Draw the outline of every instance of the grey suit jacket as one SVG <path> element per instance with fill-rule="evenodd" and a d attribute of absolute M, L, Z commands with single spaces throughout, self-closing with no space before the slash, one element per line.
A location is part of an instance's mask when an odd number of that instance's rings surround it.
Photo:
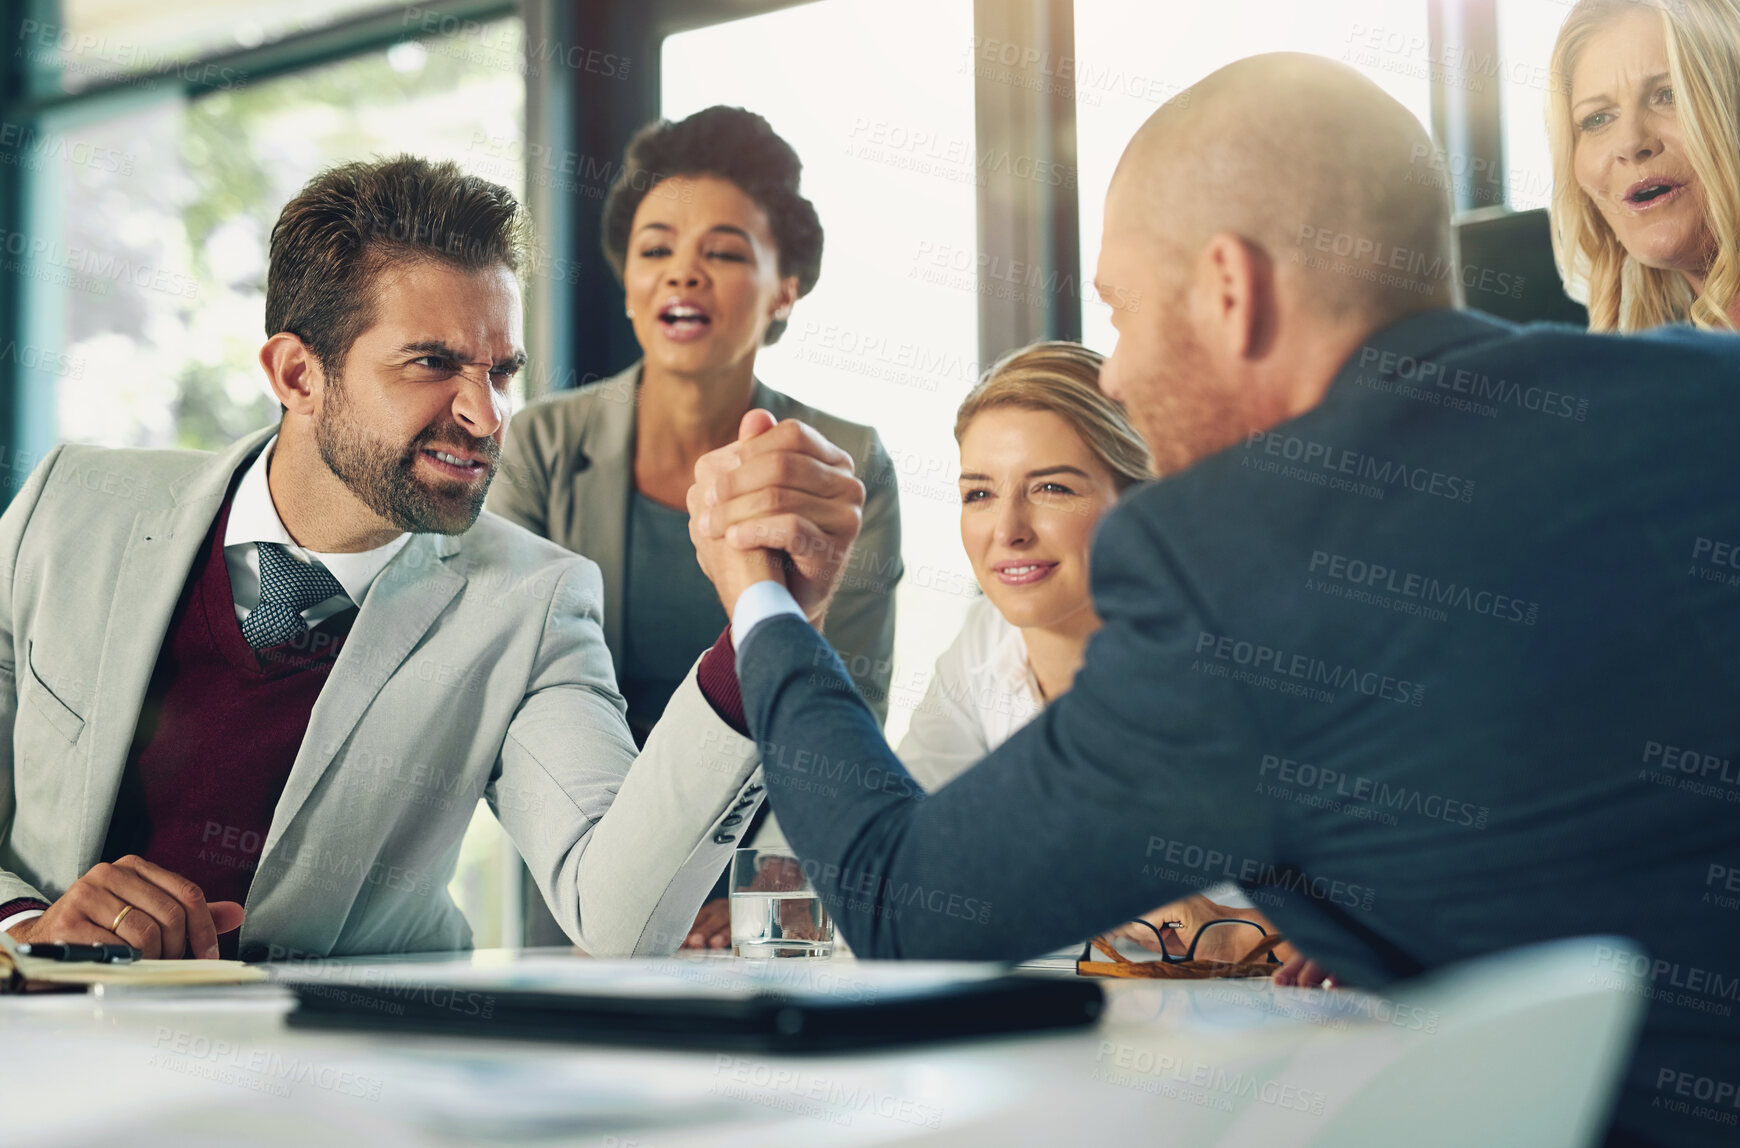
<path fill-rule="evenodd" d="M 318 700 L 269 830 L 248 899 L 240 946 L 245 955 L 341 955 L 469 947 L 471 930 L 445 891 L 478 798 L 485 798 L 525 859 L 554 915 L 574 941 L 597 956 L 674 951 L 733 846 L 721 822 L 761 799 L 756 749 L 718 718 L 689 675 L 637 761 L 602 634 L 600 577 L 594 564 L 487 513 L 463 536 L 414 535 L 373 584 Z M 99 859 L 149 679 L 179 596 L 231 482 L 273 432 L 264 430 L 219 454 L 60 446 L 46 458 L 0 518 L 0 902 L 27 895 L 53 900 Z"/>
<path fill-rule="evenodd" d="M 633 461 L 640 363 L 609 379 L 535 402 L 515 417 L 506 440 L 502 470 L 489 494 L 489 509 L 598 563 L 603 575 L 605 642 L 619 662 L 624 650 L 622 627 L 629 499 L 633 489 Z M 886 717 L 895 621 L 894 590 L 903 573 L 897 485 L 893 466 L 874 429 L 831 416 L 755 382 L 752 403 L 781 419 L 796 418 L 811 426 L 853 457 L 856 474 L 867 485 L 863 524 L 845 578 L 826 619 L 825 632 L 880 721 Z"/>

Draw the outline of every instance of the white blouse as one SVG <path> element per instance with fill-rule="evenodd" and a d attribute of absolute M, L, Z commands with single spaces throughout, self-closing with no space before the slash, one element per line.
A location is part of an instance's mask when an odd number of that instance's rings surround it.
<path fill-rule="evenodd" d="M 1044 704 L 1020 631 L 1004 619 L 989 600 L 981 596 L 970 605 L 962 631 L 938 659 L 927 691 L 911 717 L 909 729 L 896 752 L 907 769 L 928 792 L 937 790 L 981 759 L 1039 714 Z"/>

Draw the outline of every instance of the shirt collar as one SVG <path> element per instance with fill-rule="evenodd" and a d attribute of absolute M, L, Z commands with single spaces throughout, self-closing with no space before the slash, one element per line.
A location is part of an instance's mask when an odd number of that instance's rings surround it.
<path fill-rule="evenodd" d="M 269 461 L 278 437 L 273 435 L 244 474 L 233 498 L 223 545 L 227 549 L 263 542 L 279 543 L 300 560 L 311 563 L 317 561 L 336 578 L 353 604 L 360 607 L 371 585 L 385 567 L 413 536 L 407 532 L 379 547 L 361 552 L 331 554 L 310 551 L 298 545 L 285 528 L 273 502 L 267 480 Z"/>

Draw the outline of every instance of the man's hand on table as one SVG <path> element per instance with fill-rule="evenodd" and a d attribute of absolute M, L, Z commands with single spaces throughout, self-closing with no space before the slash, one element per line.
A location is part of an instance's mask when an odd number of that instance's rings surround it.
<path fill-rule="evenodd" d="M 1334 975 L 1315 962 L 1295 952 L 1271 978 L 1277 985 L 1291 985 L 1304 988 L 1316 987 L 1337 988 L 1338 983 Z"/>
<path fill-rule="evenodd" d="M 729 898 L 718 898 L 707 902 L 702 906 L 681 947 L 685 950 L 725 949 L 731 946 Z"/>
<path fill-rule="evenodd" d="M 741 420 L 739 441 L 701 457 L 687 498 L 691 535 L 701 567 L 714 584 L 729 617 L 739 596 L 753 582 L 772 579 L 786 585 L 812 624 L 819 626 L 847 565 L 851 548 L 861 528 L 865 489 L 854 475 L 851 457 L 804 423 L 790 419 L 776 423 L 768 412 L 754 409 Z"/>
<path fill-rule="evenodd" d="M 140 949 L 146 959 L 217 958 L 219 935 L 240 927 L 245 913 L 242 904 L 226 901 L 207 904 L 201 890 L 191 881 L 131 854 L 112 863 L 97 863 L 41 915 L 20 923 L 7 931 L 18 942 L 100 944 L 122 943 Z"/>

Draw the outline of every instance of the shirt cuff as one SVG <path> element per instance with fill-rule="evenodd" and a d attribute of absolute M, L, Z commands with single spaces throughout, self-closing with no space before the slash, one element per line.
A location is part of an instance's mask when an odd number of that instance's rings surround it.
<path fill-rule="evenodd" d="M 728 628 L 722 631 L 717 641 L 703 656 L 697 669 L 697 683 L 703 696 L 719 717 L 741 736 L 748 737 L 749 733 L 742 703 L 741 692 L 730 635 L 732 631 Z"/>
<path fill-rule="evenodd" d="M 48 906 L 44 903 L 33 898 L 20 898 L 0 905 L 0 932 L 6 932 L 19 923 L 42 916 Z"/>
<path fill-rule="evenodd" d="M 731 634 L 734 644 L 739 648 L 759 623 L 783 614 L 791 614 L 807 621 L 806 615 L 785 586 L 778 581 L 762 580 L 752 584 L 739 595 L 733 611 Z"/>

